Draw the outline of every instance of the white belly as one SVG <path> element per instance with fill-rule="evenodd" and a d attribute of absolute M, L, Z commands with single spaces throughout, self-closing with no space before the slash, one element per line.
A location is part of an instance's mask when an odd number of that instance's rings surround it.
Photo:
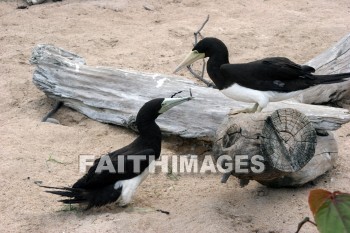
<path fill-rule="evenodd" d="M 248 88 L 241 86 L 240 85 L 235 83 L 234 85 L 233 85 L 228 88 L 221 90 L 222 93 L 228 97 L 238 101 L 250 103 L 258 103 L 263 109 L 270 102 L 275 102 L 284 100 L 292 98 L 296 96 L 302 92 L 303 91 L 297 91 L 286 93 L 271 91 L 261 91 Z"/>
<path fill-rule="evenodd" d="M 128 180 L 122 180 L 115 183 L 114 188 L 115 189 L 119 189 L 117 188 L 122 187 L 122 191 L 121 195 L 118 199 L 117 202 L 118 202 L 120 206 L 124 206 L 131 202 L 133 196 L 137 188 L 145 179 L 148 175 L 149 174 L 149 170 L 147 167 L 140 175 Z"/>

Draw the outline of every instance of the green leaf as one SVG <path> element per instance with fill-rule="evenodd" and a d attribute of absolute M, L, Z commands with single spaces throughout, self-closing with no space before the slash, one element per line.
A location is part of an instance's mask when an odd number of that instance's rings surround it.
<path fill-rule="evenodd" d="M 332 193 L 326 190 L 320 189 L 314 189 L 316 190 L 311 190 L 309 194 L 309 200 L 308 200 L 310 208 L 314 216 L 315 216 L 318 210 L 327 199 L 331 197 Z"/>
<path fill-rule="evenodd" d="M 337 192 L 333 192 L 335 193 L 331 193 L 317 210 L 315 217 L 316 222 L 318 230 L 322 233 L 350 233 L 350 194 L 343 193 Z M 320 196 L 313 200 L 314 207 L 319 204 L 324 200 L 326 192 L 319 192 Z"/>

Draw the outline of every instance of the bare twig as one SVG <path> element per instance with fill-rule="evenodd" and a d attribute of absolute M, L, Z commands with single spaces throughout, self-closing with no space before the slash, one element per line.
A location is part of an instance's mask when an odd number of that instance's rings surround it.
<path fill-rule="evenodd" d="M 300 233 L 299 232 L 304 224 L 307 222 L 311 223 L 315 226 L 317 226 L 315 222 L 314 224 L 313 220 L 312 222 L 309 217 L 305 217 L 298 225 L 298 229 L 297 229 L 296 233 Z"/>
<path fill-rule="evenodd" d="M 208 81 L 203 78 L 204 77 L 198 74 L 194 71 L 193 70 L 190 66 L 187 66 L 187 68 L 193 76 L 201 81 L 207 85 L 208 87 L 217 88 L 214 83 Z M 205 67 L 205 60 L 204 63 L 203 67 Z"/>
<path fill-rule="evenodd" d="M 201 74 L 202 78 L 203 78 L 205 70 L 206 64 L 205 60 L 203 58 L 202 72 L 202 76 Z"/>
<path fill-rule="evenodd" d="M 63 102 L 61 101 L 59 101 L 55 103 L 53 109 L 42 118 L 42 122 L 44 122 L 53 115 L 63 106 Z"/>
<path fill-rule="evenodd" d="M 170 96 L 172 97 L 169 98 L 172 98 L 176 96 L 178 94 L 182 93 L 184 91 L 179 91 L 177 92 Z"/>
<path fill-rule="evenodd" d="M 165 211 L 160 209 L 156 209 L 157 212 L 159 212 L 163 213 L 167 215 L 171 214 L 170 213 L 169 211 Z"/>
<path fill-rule="evenodd" d="M 58 164 L 67 165 L 72 163 L 62 162 L 57 160 L 53 158 L 52 158 L 51 154 L 48 159 L 47 158 L 46 163 L 49 162 L 53 162 Z"/>
<path fill-rule="evenodd" d="M 207 85 L 208 87 L 217 88 L 214 83 L 208 81 L 204 79 L 205 68 L 206 64 L 205 59 L 203 59 L 203 63 L 201 75 L 197 74 L 191 67 L 192 66 L 187 66 L 187 68 L 193 76 L 201 81 Z M 203 38 L 201 31 L 209 20 L 209 14 L 206 19 L 201 26 L 195 33 L 194 31 L 194 41 L 195 39 L 194 45 L 196 45 L 198 41 L 198 36 L 200 36 L 202 40 Z"/>
<path fill-rule="evenodd" d="M 185 90 L 182 90 L 177 92 L 173 94 L 172 94 L 170 98 L 172 98 L 179 94 L 183 92 Z M 190 97 L 194 97 L 192 95 L 191 87 L 189 90 Z"/>
<path fill-rule="evenodd" d="M 203 37 L 200 32 L 204 27 L 209 20 L 209 14 L 206 19 L 203 23 L 201 27 L 194 33 L 195 41 L 194 45 L 196 45 L 198 41 L 198 34 L 201 38 L 202 39 Z"/>

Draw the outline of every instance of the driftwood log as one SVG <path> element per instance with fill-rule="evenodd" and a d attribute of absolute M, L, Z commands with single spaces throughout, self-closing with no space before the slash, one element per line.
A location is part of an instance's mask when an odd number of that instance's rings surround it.
<path fill-rule="evenodd" d="M 34 84 L 48 96 L 58 101 L 63 101 L 65 105 L 78 111 L 97 121 L 114 124 L 134 129 L 134 122 L 137 111 L 147 100 L 160 97 L 170 97 L 174 92 L 192 90 L 195 100 L 172 109 L 166 116 L 158 119 L 159 124 L 164 134 L 175 135 L 186 138 L 193 138 L 209 141 L 213 139 L 217 128 L 225 118 L 230 109 L 236 110 L 252 106 L 247 104 L 229 99 L 217 90 L 199 85 L 183 77 L 160 74 L 155 74 L 100 67 L 91 67 L 87 65 L 82 57 L 51 45 L 39 45 L 34 48 L 31 59 L 31 63 L 36 65 L 33 77 Z M 296 103 L 284 101 L 276 103 L 270 103 L 265 111 L 271 112 L 280 108 L 294 108 L 308 116 L 315 126 L 328 130 L 335 130 L 345 123 L 349 121 L 348 110 Z M 328 85 L 321 90 L 327 94 L 332 85 Z M 335 89 L 331 95 L 341 98 Z M 305 97 L 301 97 L 304 102 L 313 102 Z M 342 85 L 350 90 L 350 84 Z M 323 98 L 321 93 L 317 98 Z"/>
<path fill-rule="evenodd" d="M 160 74 L 154 74 L 101 67 L 91 67 L 86 64 L 83 58 L 75 54 L 50 45 L 39 45 L 34 48 L 31 59 L 31 63 L 36 65 L 33 77 L 33 83 L 49 97 L 55 99 L 97 121 L 119 125 L 135 130 L 135 117 L 140 107 L 147 101 L 153 98 L 168 97 L 181 90 L 185 96 L 191 88 L 195 100 L 179 106 L 169 111 L 165 117 L 159 117 L 157 122 L 164 134 L 197 139 L 209 142 L 213 140 L 217 143 L 219 138 L 215 137 L 217 129 L 229 125 L 234 121 L 236 125 L 249 134 L 262 136 L 269 132 L 271 137 L 279 138 L 280 134 L 272 135 L 276 130 L 264 126 L 266 121 L 277 109 L 288 108 L 296 110 L 296 114 L 304 114 L 306 119 L 310 121 L 309 127 L 316 129 L 319 133 L 315 142 L 309 142 L 314 145 L 316 153 L 309 153 L 307 158 L 302 158 L 300 165 L 292 170 L 277 169 L 276 164 L 270 163 L 270 167 L 279 175 L 271 176 L 266 171 L 258 177 L 239 177 L 243 180 L 255 179 L 262 183 L 273 186 L 288 185 L 300 185 L 311 180 L 320 175 L 332 167 L 332 162 L 337 154 L 336 143 L 330 131 L 338 129 L 341 125 L 350 121 L 350 115 L 347 109 L 305 104 L 303 103 L 332 103 L 344 106 L 349 99 L 350 82 L 315 87 L 311 93 L 304 93 L 293 101 L 287 101 L 269 104 L 263 112 L 249 115 L 241 114 L 227 119 L 227 113 L 232 109 L 236 110 L 251 106 L 228 98 L 217 90 L 199 85 L 183 77 Z M 347 62 L 350 52 L 349 34 L 334 47 L 307 63 L 315 67 L 318 73 L 326 73 L 349 72 L 350 68 Z M 255 148 L 257 154 L 261 153 L 261 142 L 247 137 L 242 134 L 239 139 L 247 142 L 232 146 L 231 154 L 239 154 L 247 148 Z M 315 172 L 313 167 L 306 169 L 310 164 L 318 164 L 322 169 Z M 223 152 L 214 147 L 215 156 Z M 285 149 L 279 154 L 286 156 Z M 313 170 L 314 174 L 305 174 Z M 296 125 L 300 123 L 305 124 L 305 122 L 295 122 Z M 319 165 L 319 161 L 327 162 Z M 265 154 L 270 150 L 265 148 Z M 313 161 L 319 156 L 319 160 Z M 225 123 L 220 125 L 226 119 Z"/>
<path fill-rule="evenodd" d="M 317 74 L 334 74 L 341 73 L 350 72 L 350 33 L 332 47 L 322 53 L 305 64 L 315 67 Z M 350 79 L 348 81 L 331 85 L 321 85 L 311 88 L 309 91 L 302 94 L 296 98 L 296 100 L 303 103 L 320 104 L 327 104 L 327 103 L 345 108 L 350 109 Z"/>

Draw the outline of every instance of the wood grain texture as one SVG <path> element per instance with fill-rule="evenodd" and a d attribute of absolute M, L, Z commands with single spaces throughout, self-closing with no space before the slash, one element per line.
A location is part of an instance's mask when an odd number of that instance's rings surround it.
<path fill-rule="evenodd" d="M 322 136 L 317 135 L 317 144 L 315 153 L 311 160 L 300 170 L 298 171 L 286 174 L 282 174 L 281 176 L 271 180 L 259 180 L 258 182 L 264 185 L 277 188 L 280 187 L 298 187 L 316 179 L 318 177 L 333 169 L 338 153 L 337 143 L 332 133 L 329 131 L 328 135 Z"/>
<path fill-rule="evenodd" d="M 307 164 L 314 155 L 316 143 L 316 132 L 311 123 L 305 115 L 293 109 L 279 109 L 265 119 L 264 126 L 262 130 L 261 141 L 261 153 L 264 157 L 269 159 L 271 166 L 281 171 L 288 172 L 294 172 L 299 170 Z"/>

